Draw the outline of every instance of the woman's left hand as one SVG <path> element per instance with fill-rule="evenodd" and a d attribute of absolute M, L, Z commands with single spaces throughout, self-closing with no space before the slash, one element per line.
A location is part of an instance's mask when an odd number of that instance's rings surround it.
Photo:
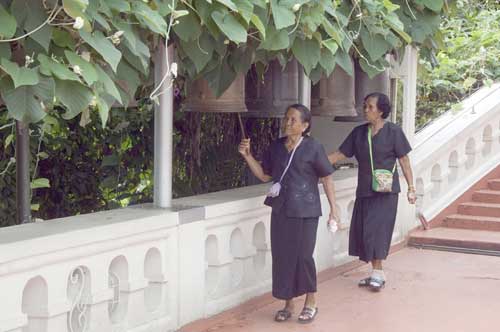
<path fill-rule="evenodd" d="M 330 212 L 328 221 L 327 225 L 330 230 L 330 226 L 331 224 L 333 228 L 338 229 L 340 225 L 340 218 L 337 210 L 336 207 L 334 208 L 332 208 Z"/>

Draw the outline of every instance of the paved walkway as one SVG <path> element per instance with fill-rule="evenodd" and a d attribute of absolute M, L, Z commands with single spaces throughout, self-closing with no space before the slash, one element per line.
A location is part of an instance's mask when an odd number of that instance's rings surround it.
<path fill-rule="evenodd" d="M 256 310 L 232 316 L 226 314 L 225 319 L 214 324 L 214 320 L 198 323 L 181 330 L 185 332 L 291 332 L 297 331 L 332 332 L 466 332 L 500 331 L 500 257 L 471 255 L 406 248 L 391 255 L 385 265 L 388 281 L 386 288 L 380 294 L 357 288 L 357 281 L 367 275 L 368 267 L 364 266 L 319 284 L 318 302 L 319 312 L 315 321 L 308 325 L 297 324 L 295 314 L 293 319 L 284 323 L 276 323 L 272 321 L 273 313 L 281 307 L 281 303 L 267 300 Z M 302 301 L 296 303 L 296 310 L 301 309 Z"/>

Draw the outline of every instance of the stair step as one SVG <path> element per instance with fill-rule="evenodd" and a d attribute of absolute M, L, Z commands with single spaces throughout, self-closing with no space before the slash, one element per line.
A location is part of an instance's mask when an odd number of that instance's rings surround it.
<path fill-rule="evenodd" d="M 494 190 L 500 190 L 500 179 L 493 179 L 488 181 L 488 185 L 489 189 Z"/>
<path fill-rule="evenodd" d="M 446 217 L 443 224 L 445 227 L 467 229 L 480 230 L 493 231 L 500 232 L 500 217 L 495 217 L 479 216 L 467 215 L 455 214 Z"/>
<path fill-rule="evenodd" d="M 459 205 L 458 210 L 458 214 L 476 216 L 500 217 L 500 204 L 491 203 L 473 202 L 466 202 L 468 203 L 463 203 Z"/>
<path fill-rule="evenodd" d="M 472 198 L 474 202 L 491 203 L 493 203 L 500 204 L 500 190 L 489 190 L 483 189 L 485 190 L 479 190 L 474 192 Z"/>
<path fill-rule="evenodd" d="M 496 232 L 480 230 L 459 229 L 455 228 L 439 227 L 437 228 L 425 231 L 417 231 L 411 234 L 407 244 L 410 246 L 424 248 L 445 250 L 452 251 L 462 251 L 474 253 L 482 253 L 480 251 L 484 251 L 484 254 L 500 255 L 500 232 Z"/>

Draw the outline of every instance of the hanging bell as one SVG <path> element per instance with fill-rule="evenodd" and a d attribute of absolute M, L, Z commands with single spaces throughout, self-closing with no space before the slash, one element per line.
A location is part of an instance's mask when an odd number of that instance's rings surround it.
<path fill-rule="evenodd" d="M 354 77 L 350 75 L 337 65 L 332 74 L 328 77 L 322 77 L 318 83 L 312 87 L 311 106 L 312 114 L 316 116 L 337 117 L 354 117 L 357 115 L 355 107 L 355 88 Z"/>
<path fill-rule="evenodd" d="M 246 88 L 246 104 L 249 112 L 244 114 L 245 117 L 276 118 L 283 117 L 288 106 L 299 102 L 298 88 L 299 66 L 295 59 L 287 63 L 283 70 L 278 60 L 271 61 L 267 71 L 265 72 L 263 81 L 259 80 L 255 68 L 252 68 L 247 75 Z"/>
<path fill-rule="evenodd" d="M 356 109 L 359 116 L 363 116 L 364 99 L 368 94 L 376 92 L 384 93 L 386 95 L 390 97 L 390 85 L 389 72 L 387 69 L 371 79 L 369 78 L 368 74 L 363 71 L 358 61 L 355 61 L 355 93 Z"/>
<path fill-rule="evenodd" d="M 245 104 L 245 75 L 239 72 L 235 79 L 224 93 L 217 99 L 211 90 L 206 80 L 202 78 L 198 79 L 191 83 L 185 109 L 186 111 L 218 113 L 235 113 L 246 112 L 248 111 Z"/>

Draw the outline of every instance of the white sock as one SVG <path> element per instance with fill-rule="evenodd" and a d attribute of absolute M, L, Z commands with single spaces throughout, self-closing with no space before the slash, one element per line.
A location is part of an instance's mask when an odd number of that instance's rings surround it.
<path fill-rule="evenodd" d="M 377 279 L 385 281 L 385 274 L 383 270 L 381 270 L 373 269 L 372 272 L 371 277 Z"/>

